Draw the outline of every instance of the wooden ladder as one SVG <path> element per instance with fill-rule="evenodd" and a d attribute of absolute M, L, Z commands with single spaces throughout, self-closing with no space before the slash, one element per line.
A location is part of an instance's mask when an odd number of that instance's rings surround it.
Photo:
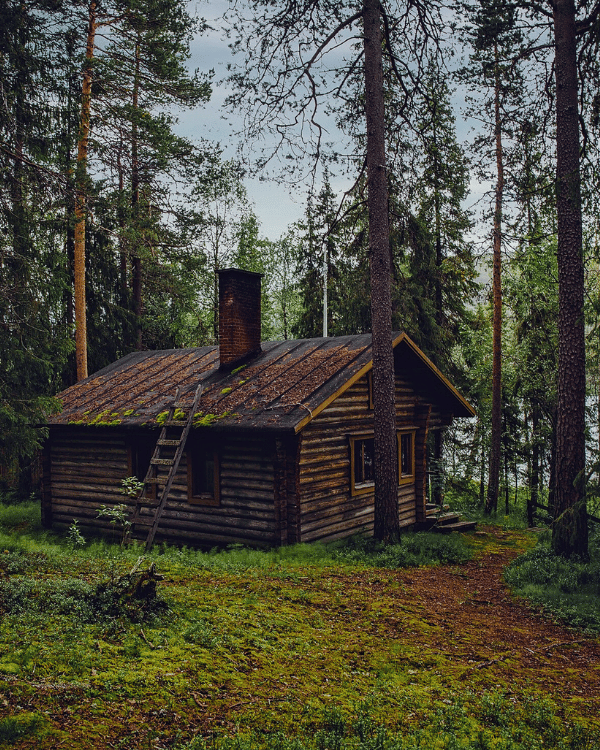
<path fill-rule="evenodd" d="M 196 409 L 203 391 L 203 385 L 199 384 L 197 388 L 191 408 L 186 418 L 177 418 L 177 411 L 183 409 L 179 401 L 181 388 L 178 388 L 163 425 L 152 456 L 144 481 L 144 485 L 135 505 L 127 535 L 128 542 L 135 528 L 149 528 L 144 549 L 150 550 L 174 480 L 180 463 Z M 177 432 L 176 437 L 168 433 Z M 150 513 L 143 513 L 149 509 Z M 165 453 L 169 454 L 166 458 Z"/>

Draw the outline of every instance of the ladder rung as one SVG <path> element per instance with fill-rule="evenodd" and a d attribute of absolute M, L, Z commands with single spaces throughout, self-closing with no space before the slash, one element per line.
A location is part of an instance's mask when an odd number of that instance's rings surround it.
<path fill-rule="evenodd" d="M 150 463 L 155 466 L 165 466 L 163 467 L 171 466 L 173 463 L 173 459 L 169 459 L 151 458 Z"/>
<path fill-rule="evenodd" d="M 145 508 L 152 508 L 157 507 L 160 501 L 160 498 L 149 498 L 142 495 L 138 500 L 138 506 Z"/>
<path fill-rule="evenodd" d="M 185 441 L 192 425 L 192 419 L 203 391 L 203 385 L 198 383 L 191 408 L 187 407 L 187 416 L 181 419 L 174 419 L 176 409 L 185 414 L 184 406 L 178 401 L 181 389 L 177 388 L 174 401 L 169 410 L 167 419 L 162 424 L 163 429 L 157 442 L 150 464 L 145 481 L 145 487 L 141 496 L 137 501 L 132 520 L 132 528 L 138 527 L 147 528 L 146 549 L 151 548 L 158 525 L 166 504 L 173 481 L 183 453 Z M 160 446 L 170 446 L 175 448 L 173 459 L 160 459 Z M 181 430 L 179 439 L 167 438 L 166 427 L 178 428 Z M 160 492 L 153 493 L 149 490 L 151 486 L 163 486 Z M 160 467 L 169 468 L 160 476 L 156 476 Z M 155 494 L 155 498 L 149 498 L 151 494 Z M 145 510 L 145 515 L 139 515 Z"/>
<path fill-rule="evenodd" d="M 151 527 L 155 521 L 154 516 L 150 517 L 151 516 L 143 516 L 135 520 L 134 525 L 136 527 L 140 526 L 143 527 Z"/>

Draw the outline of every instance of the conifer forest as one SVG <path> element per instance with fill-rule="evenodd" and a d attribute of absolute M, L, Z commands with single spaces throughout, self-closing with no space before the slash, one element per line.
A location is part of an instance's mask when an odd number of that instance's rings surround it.
<path fill-rule="evenodd" d="M 39 750 L 598 750 L 600 739 L 600 0 L 34 0 L 0 0 L 0 747 Z M 288 195 L 298 208 L 295 218 L 281 220 Z M 260 212 L 265 195 L 275 196 L 268 215 Z"/>
<path fill-rule="evenodd" d="M 391 331 L 405 331 L 475 408 L 477 417 L 459 421 L 429 444 L 429 496 L 452 498 L 490 515 L 521 514 L 529 526 L 551 525 L 553 550 L 567 557 L 588 554 L 588 523 L 597 515 L 600 456 L 600 255 L 598 131 L 600 127 L 600 0 L 229 0 L 217 29 L 232 52 L 228 70 L 192 70 L 189 45 L 217 32 L 202 17 L 206 7 L 177 0 L 1 0 L 0 5 L 0 458 L 3 494 L 28 498 L 36 491 L 36 457 L 43 442 L 45 417 L 58 407 L 55 394 L 132 351 L 204 346 L 218 341 L 217 270 L 232 267 L 263 273 L 262 340 L 373 333 L 376 439 L 385 446 L 385 419 L 393 386 Z M 277 181 L 304 203 L 303 217 L 280 236 L 266 236 L 244 184 L 249 175 Z M 218 93 L 225 115 L 236 114 L 228 145 L 210 138 L 203 123 Z M 382 482 L 378 538 L 386 540 L 385 451 L 375 472 Z M 177 117 L 193 111 L 197 127 L 194 138 L 181 135 Z"/>

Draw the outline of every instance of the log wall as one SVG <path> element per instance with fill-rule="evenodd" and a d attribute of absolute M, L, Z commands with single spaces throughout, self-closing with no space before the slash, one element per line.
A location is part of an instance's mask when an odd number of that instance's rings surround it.
<path fill-rule="evenodd" d="M 264 545 L 337 539 L 359 532 L 373 533 L 373 493 L 350 496 L 350 472 L 349 433 L 373 431 L 373 412 L 369 409 L 368 384 L 365 376 L 333 402 L 295 438 L 249 436 L 237 433 L 210 434 L 211 445 L 217 449 L 220 461 L 220 501 L 218 507 L 188 503 L 187 463 L 184 454 L 156 539 L 198 546 L 211 546 L 232 543 Z M 76 518 L 82 526 L 113 534 L 115 529 L 106 520 L 97 518 L 99 505 L 134 504 L 120 492 L 120 481 L 130 474 L 129 445 L 136 435 L 119 429 L 74 427 L 52 429 L 44 464 L 44 496 L 45 520 L 59 527 L 67 527 Z M 410 526 L 424 516 L 425 461 L 423 452 L 428 428 L 444 424 L 444 414 L 419 400 L 409 383 L 396 378 L 397 425 L 418 427 L 415 439 L 416 482 L 398 487 L 400 526 Z M 201 439 L 199 432 L 189 439 Z"/>
<path fill-rule="evenodd" d="M 280 543 L 279 530 L 274 511 L 274 477 L 275 441 L 237 436 L 221 443 L 211 434 L 211 446 L 216 446 L 220 459 L 220 505 L 213 507 L 188 503 L 187 468 L 185 452 L 180 465 L 167 506 L 162 516 L 156 539 L 198 546 L 210 546 L 232 543 L 259 545 Z M 111 523 L 96 518 L 99 505 L 125 503 L 132 507 L 134 502 L 120 493 L 120 481 L 129 474 L 128 443 L 133 438 L 122 431 L 98 428 L 76 428 L 65 430 L 53 430 L 50 442 L 51 447 L 48 458 L 53 525 L 60 527 L 69 526 L 75 518 L 83 528 L 92 526 L 95 530 L 112 533 Z"/>
<path fill-rule="evenodd" d="M 302 431 L 299 467 L 299 505 L 301 541 L 331 540 L 359 533 L 373 534 L 374 506 L 374 493 L 368 493 L 352 496 L 350 489 L 350 455 L 348 434 L 373 430 L 373 411 L 369 409 L 368 381 L 366 376 L 358 381 L 328 407 Z M 396 377 L 396 399 L 397 427 L 408 426 L 424 427 L 415 410 L 418 399 L 412 388 L 405 382 Z M 400 526 L 409 526 L 417 522 L 415 484 L 405 484 L 398 488 Z M 424 441 L 417 439 L 416 446 L 424 446 Z M 419 501 L 424 505 L 424 495 Z"/>

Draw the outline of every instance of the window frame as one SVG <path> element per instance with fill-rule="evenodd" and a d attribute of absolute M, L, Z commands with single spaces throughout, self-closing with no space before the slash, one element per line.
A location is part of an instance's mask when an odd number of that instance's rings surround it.
<path fill-rule="evenodd" d="M 374 437 L 373 432 L 367 432 L 363 433 L 354 433 L 349 435 L 350 455 L 350 473 L 351 495 L 354 496 L 368 493 L 373 491 L 374 485 L 374 481 L 364 482 L 356 484 L 355 479 L 356 451 L 356 444 L 368 440 L 373 440 Z"/>
<path fill-rule="evenodd" d="M 186 451 L 187 477 L 187 500 L 189 504 L 212 507 L 220 506 L 220 458 L 217 450 L 210 451 L 201 443 L 195 443 L 187 446 Z M 198 494 L 194 494 L 194 466 L 200 454 L 207 455 L 212 455 L 213 463 L 213 479 L 214 493 L 204 492 Z"/>
<path fill-rule="evenodd" d="M 374 411 L 374 397 L 373 392 L 374 394 L 373 383 L 373 372 L 371 368 L 367 373 L 368 400 L 368 407 L 370 411 Z"/>
<path fill-rule="evenodd" d="M 417 427 L 404 427 L 396 431 L 397 444 L 398 478 L 398 487 L 405 485 L 414 483 L 416 478 L 415 465 L 415 442 Z M 373 431 L 365 431 L 367 432 L 353 433 L 348 434 L 350 457 L 350 484 L 351 496 L 356 496 L 373 492 L 375 483 L 371 481 L 358 484 L 355 481 L 356 449 L 356 445 L 362 441 L 375 439 Z M 402 438 L 405 436 L 410 436 L 411 442 L 410 448 L 411 460 L 411 473 L 402 474 Z"/>
<path fill-rule="evenodd" d="M 404 428 L 397 431 L 398 465 L 398 485 L 401 486 L 407 484 L 415 483 L 415 444 L 416 428 Z M 403 473 L 402 460 L 402 438 L 410 435 L 411 443 L 410 447 L 411 459 L 411 473 Z"/>
<path fill-rule="evenodd" d="M 128 477 L 135 476 L 140 482 L 144 482 L 156 444 L 157 436 L 144 435 L 142 436 L 134 436 L 130 437 L 127 443 L 128 455 Z M 135 469 L 139 469 L 140 463 L 140 447 L 146 454 L 149 453 L 148 464 L 142 477 Z M 157 486 L 154 483 L 146 488 L 145 496 L 149 499 L 156 499 L 157 493 Z"/>

